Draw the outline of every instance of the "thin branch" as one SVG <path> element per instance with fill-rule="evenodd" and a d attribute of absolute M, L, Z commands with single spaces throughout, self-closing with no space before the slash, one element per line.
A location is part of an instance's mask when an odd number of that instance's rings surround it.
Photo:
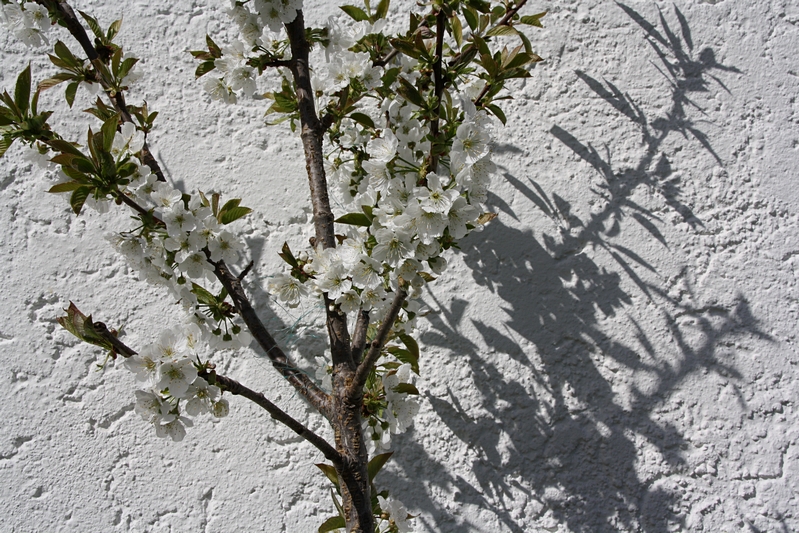
<path fill-rule="evenodd" d="M 353 333 L 352 350 L 353 359 L 356 364 L 360 363 L 365 347 L 369 322 L 370 312 L 361 309 L 358 315 Z"/>
<path fill-rule="evenodd" d="M 306 400 L 324 416 L 329 419 L 332 415 L 330 397 L 311 380 L 309 376 L 297 367 L 287 356 L 278 345 L 256 313 L 245 293 L 239 279 L 233 275 L 223 261 L 213 262 L 209 257 L 209 261 L 214 267 L 214 273 L 225 288 L 233 301 L 235 307 L 244 321 L 253 337 L 264 350 L 275 368 Z"/>
<path fill-rule="evenodd" d="M 254 265 L 254 261 L 251 260 L 247 265 L 237 277 L 238 280 L 241 281 L 245 278 L 247 274 L 251 271 Z"/>
<path fill-rule="evenodd" d="M 336 466 L 340 466 L 342 462 L 341 455 L 324 439 L 315 433 L 270 401 L 261 393 L 253 391 L 240 383 L 230 378 L 215 374 L 202 373 L 198 375 L 209 382 L 234 395 L 240 395 L 252 401 L 267 411 L 273 419 L 283 424 L 303 438 L 322 452 L 324 456 Z"/>
<path fill-rule="evenodd" d="M 407 296 L 406 289 L 399 288 L 391 305 L 387 312 L 375 338 L 370 345 L 370 348 L 366 356 L 357 368 L 354 378 L 347 391 L 348 398 L 359 398 L 363 393 L 363 387 L 367 379 L 372 368 L 376 363 L 381 353 L 382 348 L 387 340 L 395 321 L 404 302 Z"/>
<path fill-rule="evenodd" d="M 265 409 L 272 418 L 285 425 L 320 450 L 326 458 L 338 466 L 342 464 L 341 455 L 326 441 L 266 398 L 262 393 L 256 392 L 233 379 L 206 370 L 197 375 L 212 385 L 218 385 L 222 390 L 227 391 L 234 395 L 240 395 L 250 400 Z M 93 322 L 94 332 L 114 346 L 116 352 L 126 358 L 136 355 L 138 353 L 120 341 L 102 322 Z"/>
<path fill-rule="evenodd" d="M 433 172 L 437 172 L 438 160 L 438 156 L 434 154 L 435 148 L 435 144 L 439 134 L 439 115 L 441 107 L 441 98 L 444 88 L 444 82 L 442 69 L 443 57 L 443 47 L 446 16 L 442 9 L 436 15 L 436 54 L 435 61 L 433 65 L 433 72 L 435 85 L 434 92 L 437 102 L 434 116 L 431 121 L 430 128 L 431 151 L 429 161 L 429 170 Z"/>
<path fill-rule="evenodd" d="M 39 4 L 58 13 L 70 33 L 78 42 L 90 61 L 95 67 L 95 71 L 99 74 L 103 71 L 102 62 L 87 33 L 71 7 L 65 0 L 34 0 Z M 150 167 L 151 171 L 157 176 L 158 181 L 166 181 L 163 173 L 158 163 L 150 151 L 146 140 L 141 150 L 141 157 L 144 164 Z M 109 96 L 112 104 L 119 113 L 123 121 L 133 123 L 132 118 L 125 101 L 124 96 L 121 92 L 117 92 L 113 97 Z M 103 79 L 103 75 L 98 75 L 97 79 L 106 91 L 110 89 L 110 81 Z"/>
<path fill-rule="evenodd" d="M 221 389 L 236 395 L 240 395 L 252 401 L 269 412 L 272 418 L 282 423 L 319 449 L 326 457 L 337 465 L 341 464 L 341 456 L 335 449 L 322 438 L 306 427 L 274 404 L 261 393 L 256 392 L 251 389 L 232 379 L 212 372 L 205 371 L 197 375 L 211 384 L 219 385 Z M 113 345 L 117 353 L 127 358 L 136 355 L 138 353 L 126 345 L 110 332 L 105 324 L 101 322 L 94 322 L 94 332 Z"/>

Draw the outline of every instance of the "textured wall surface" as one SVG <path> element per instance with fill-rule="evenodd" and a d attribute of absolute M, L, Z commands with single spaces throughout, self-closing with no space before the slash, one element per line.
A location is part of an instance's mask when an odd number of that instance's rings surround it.
<path fill-rule="evenodd" d="M 496 128 L 495 158 L 500 168 L 488 205 L 499 217 L 467 240 L 448 271 L 424 299 L 435 312 L 419 325 L 423 349 L 422 410 L 412 431 L 393 440 L 398 453 L 378 479 L 416 515 L 419 532 L 799 531 L 799 463 L 797 318 L 799 231 L 799 5 L 789 1 L 586 2 L 532 2 L 530 12 L 549 10 L 544 29 L 530 32 L 537 52 L 546 59 L 526 82 L 514 86 L 508 128 Z M 70 300 L 110 324 L 124 324 L 132 347 L 151 341 L 162 325 L 180 320 L 178 309 L 129 271 L 102 238 L 105 231 L 126 227 L 126 214 L 72 216 L 63 198 L 45 193 L 54 178 L 26 162 L 18 145 L 0 163 L 0 250 L 4 273 L 0 281 L 0 402 L 3 414 L 0 436 L 0 530 L 4 532 L 312 532 L 333 510 L 325 481 L 312 464 L 322 456 L 244 400 L 233 399 L 229 418 L 198 423 L 182 443 L 161 440 L 133 411 L 133 379 L 120 369 L 95 370 L 98 352 L 60 330 L 54 320 Z M 121 42 L 139 58 L 145 77 L 129 97 L 161 112 L 150 140 L 170 179 L 188 188 L 216 188 L 244 198 L 257 212 L 239 225 L 257 267 L 248 289 L 269 323 L 295 351 L 319 345 L 318 309 L 289 313 L 275 307 L 259 285 L 280 266 L 276 253 L 285 239 L 298 247 L 307 242 L 308 196 L 299 143 L 284 127 L 265 128 L 261 103 L 250 100 L 232 108 L 210 101 L 194 78 L 188 49 L 201 48 L 205 32 L 224 42 L 230 26 L 222 13 L 227 1 L 183 0 L 177 2 L 74 0 L 106 24 L 124 14 Z M 322 422 L 305 411 L 256 350 L 218 356 L 221 370 L 260 390 L 323 433 Z M 37 80 L 55 68 L 3 32 L 0 36 L 0 85 L 6 89 L 30 60 Z M 59 111 L 51 121 L 60 130 L 82 138 L 90 118 Z M 308 18 L 319 23 L 335 10 L 331 2 L 306 2 Z M 46 105 L 63 98 L 60 88 L 42 98 Z M 74 108 L 88 108 L 91 98 L 83 92 Z"/>

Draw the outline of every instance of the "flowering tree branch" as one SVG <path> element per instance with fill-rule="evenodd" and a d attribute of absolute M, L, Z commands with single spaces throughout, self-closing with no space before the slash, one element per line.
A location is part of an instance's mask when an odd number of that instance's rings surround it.
<path fill-rule="evenodd" d="M 341 464 L 341 456 L 331 445 L 321 437 L 274 404 L 261 393 L 256 392 L 233 379 L 216 373 L 213 369 L 206 368 L 197 373 L 198 377 L 203 379 L 211 385 L 217 385 L 224 391 L 247 398 L 267 411 L 273 419 L 283 424 L 303 438 L 322 452 L 325 458 L 337 465 Z M 116 335 L 102 322 L 85 322 L 86 317 L 75 308 L 70 307 L 71 316 L 84 320 L 84 326 L 113 348 L 114 353 L 121 355 L 126 358 L 138 355 L 138 353 L 118 339 Z"/>
<path fill-rule="evenodd" d="M 211 97 L 231 104 L 258 91 L 256 77 L 271 76 L 271 92 L 257 93 L 272 103 L 266 113 L 300 128 L 315 228 L 310 250 L 295 253 L 286 242 L 279 253 L 291 270 L 271 276 L 267 289 L 279 300 L 294 308 L 312 294 L 324 305 L 330 357 L 318 357 L 314 379 L 292 362 L 259 318 L 241 284 L 253 261 L 236 276 L 229 266 L 241 262 L 243 245 L 228 225 L 252 211 L 235 198 L 220 202 L 221 193 L 184 192 L 167 183 L 145 141 L 156 114 L 124 102 L 136 58 L 125 56 L 114 40 L 122 21 L 114 21 L 105 32 L 94 18 L 80 12 L 96 38 L 93 42 L 65 0 L 0 0 L 3 18 L 25 42 L 40 44 L 51 19 L 60 23 L 77 39 L 90 62 L 77 57 L 59 40 L 50 59 L 62 71 L 40 83 L 32 99 L 30 67 L 18 77 L 13 96 L 0 93 L 0 158 L 18 138 L 61 169 L 63 179 L 49 191 L 69 194 L 69 205 L 79 215 L 86 204 L 103 213 L 114 199 L 135 211 L 136 227 L 116 234 L 109 241 L 147 281 L 164 288 L 188 311 L 187 324 L 162 331 L 158 341 L 136 353 L 117 339 L 115 334 L 71 307 L 59 323 L 81 339 L 126 358 L 122 364 L 148 386 L 137 391 L 136 412 L 155 427 L 156 435 L 181 440 L 193 417 L 205 412 L 224 417 L 228 408 L 221 391 L 245 396 L 318 448 L 332 464 L 322 468 L 340 491 L 339 516 L 328 518 L 319 531 L 341 528 L 360 533 L 408 531 L 406 508 L 374 488 L 372 479 L 388 457 L 391 435 L 406 431 L 419 409 L 414 376 L 420 374 L 420 349 L 413 337 L 423 289 L 447 268 L 444 252 L 493 217 L 481 211 L 495 166 L 491 160 L 489 114 L 507 120 L 494 100 L 508 79 L 527 77 L 529 63 L 539 60 L 516 24 L 540 25 L 541 14 L 522 18 L 517 12 L 527 1 L 493 6 L 484 1 L 435 3 L 425 15 L 411 15 L 411 29 L 393 37 L 381 33 L 390 1 L 381 0 L 377 6 L 342 6 L 351 21 L 329 20 L 324 28 L 306 28 L 301 0 L 234 2 L 227 13 L 239 27 L 241 40 L 221 47 L 206 35 L 207 49 L 190 52 L 200 63 L 195 73 L 198 78 L 215 71 L 204 84 Z M 216 375 L 211 361 L 202 362 L 202 353 L 247 346 L 255 338 L 275 368 L 332 427 L 335 442 L 327 443 L 260 394 L 227 377 Z M 89 130 L 86 147 L 66 141 L 46 124 L 51 112 L 38 112 L 38 92 L 69 80 L 65 96 L 71 108 L 78 86 L 100 84 L 111 100 L 111 107 L 99 99 L 89 111 L 103 122 L 99 131 Z M 508 50 L 498 39 L 517 36 L 523 44 Z M 335 219 L 330 197 L 348 211 Z"/>
<path fill-rule="evenodd" d="M 132 123 L 133 120 L 125 101 L 124 94 L 120 91 L 113 91 L 109 81 L 102 74 L 106 70 L 98 53 L 87 34 L 83 26 L 66 0 L 34 0 L 39 4 L 56 13 L 70 33 L 78 42 L 90 61 L 94 65 L 97 80 L 109 94 L 109 98 L 124 122 Z M 156 175 L 160 181 L 166 181 L 159 164 L 152 154 L 145 139 L 141 151 L 143 163 L 149 166 Z"/>

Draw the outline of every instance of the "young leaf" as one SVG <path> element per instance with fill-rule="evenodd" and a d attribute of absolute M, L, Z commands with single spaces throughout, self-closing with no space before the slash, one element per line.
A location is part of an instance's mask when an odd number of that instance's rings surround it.
<path fill-rule="evenodd" d="M 71 82 L 67 87 L 65 93 L 65 97 L 68 104 L 70 108 L 72 107 L 76 94 L 79 84 L 78 82 Z"/>
<path fill-rule="evenodd" d="M 540 20 L 543 17 L 547 14 L 547 12 L 543 12 L 534 15 L 522 16 L 519 21 L 522 24 L 530 25 L 538 27 L 543 28 L 543 26 Z"/>
<path fill-rule="evenodd" d="M 336 223 L 368 227 L 371 226 L 371 221 L 365 214 L 361 213 L 349 213 L 342 216 L 335 220 Z"/>
<path fill-rule="evenodd" d="M 92 17 L 84 12 L 79 10 L 79 14 L 85 19 L 88 25 L 94 34 L 101 42 L 105 40 L 105 36 L 97 20 Z"/>
<path fill-rule="evenodd" d="M 501 121 L 504 126 L 507 121 L 507 119 L 503 111 L 497 105 L 493 104 L 488 104 L 490 105 L 485 106 Z"/>
<path fill-rule="evenodd" d="M 122 24 L 122 18 L 113 22 L 109 27 L 106 37 L 107 41 L 112 41 L 114 37 L 118 34 Z"/>
<path fill-rule="evenodd" d="M 195 78 L 199 78 L 211 71 L 215 69 L 215 64 L 213 60 L 201 62 L 198 66 L 195 71 Z"/>
<path fill-rule="evenodd" d="M 342 516 L 335 516 L 327 519 L 319 528 L 317 533 L 326 533 L 337 530 L 342 529 L 346 527 L 346 522 Z"/>
<path fill-rule="evenodd" d="M 31 69 L 29 64 L 17 78 L 15 89 L 14 99 L 17 106 L 23 115 L 25 115 L 29 108 L 30 93 L 31 87 Z"/>
<path fill-rule="evenodd" d="M 387 462 L 393 454 L 393 452 L 389 452 L 381 454 L 375 456 L 369 461 L 367 466 L 368 474 L 369 481 L 372 482 L 377 474 L 383 467 Z"/>
<path fill-rule="evenodd" d="M 486 33 L 486 37 L 499 36 L 514 36 L 519 33 L 516 29 L 511 26 L 507 25 L 501 25 L 493 28 Z"/>
<path fill-rule="evenodd" d="M 486 224 L 498 216 L 497 213 L 483 213 L 478 217 L 477 222 L 479 224 L 484 225 Z"/>
<path fill-rule="evenodd" d="M 220 47 L 213 41 L 209 35 L 206 35 L 206 41 L 209 51 L 214 58 L 222 58 L 222 53 Z"/>
<path fill-rule="evenodd" d="M 410 363 L 413 371 L 418 375 L 419 373 L 418 361 L 420 354 L 419 347 L 417 343 L 410 335 L 404 334 L 399 334 L 400 339 L 405 345 L 412 357 L 412 361 L 403 361 Z"/>
<path fill-rule="evenodd" d="M 417 388 L 413 384 L 409 383 L 400 383 L 392 389 L 395 392 L 400 393 L 404 393 L 414 395 L 418 395 L 420 394 Z"/>
<path fill-rule="evenodd" d="M 2 158 L 5 153 L 9 148 L 13 142 L 14 139 L 9 135 L 7 135 L 0 138 L 0 158 Z"/>
<path fill-rule="evenodd" d="M 399 94 L 407 100 L 417 106 L 423 108 L 425 107 L 425 102 L 418 90 L 409 82 L 404 77 L 399 77 L 400 86 L 398 89 Z"/>
<path fill-rule="evenodd" d="M 356 122 L 368 128 L 374 129 L 375 125 L 371 118 L 367 114 L 356 112 L 349 115 L 350 118 Z"/>
<path fill-rule="evenodd" d="M 231 223 L 236 220 L 245 216 L 252 212 L 251 208 L 237 206 L 233 208 L 229 209 L 223 209 L 221 213 L 220 212 L 219 222 L 226 225 Z"/>
<path fill-rule="evenodd" d="M 380 0 L 380 1 L 376 9 L 375 16 L 375 20 L 377 20 L 385 18 L 387 14 L 389 8 L 390 0 Z"/>
<path fill-rule="evenodd" d="M 69 192 L 73 191 L 82 186 L 81 182 L 73 181 L 69 181 L 71 182 L 60 183 L 53 186 L 47 191 L 50 193 L 58 193 Z"/>
<path fill-rule="evenodd" d="M 110 152 L 112 147 L 118 124 L 118 117 L 116 114 L 104 122 L 101 130 L 103 142 L 103 152 Z"/>
<path fill-rule="evenodd" d="M 94 188 L 90 186 L 82 186 L 74 190 L 70 198 L 70 204 L 75 214 L 79 215 L 85 202 L 90 194 L 93 192 Z"/>
<path fill-rule="evenodd" d="M 325 475 L 338 489 L 340 487 L 339 482 L 338 475 L 335 468 L 331 465 L 326 464 L 322 463 L 315 464 Z"/>
<path fill-rule="evenodd" d="M 356 21 L 368 21 L 369 17 L 364 11 L 359 8 L 355 6 L 347 5 L 343 5 L 338 7 Z"/>
<path fill-rule="evenodd" d="M 299 268 L 299 264 L 291 251 L 289 246 L 285 241 L 282 247 L 282 251 L 278 255 L 291 266 L 294 268 Z"/>

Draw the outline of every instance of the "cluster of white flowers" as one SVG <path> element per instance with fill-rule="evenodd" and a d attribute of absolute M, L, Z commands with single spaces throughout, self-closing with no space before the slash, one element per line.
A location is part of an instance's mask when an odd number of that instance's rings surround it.
<path fill-rule="evenodd" d="M 420 406 L 418 401 L 407 393 L 394 390 L 401 384 L 408 384 L 412 383 L 411 365 L 406 363 L 394 371 L 387 374 L 382 379 L 385 395 L 386 405 L 381 416 L 377 413 L 363 421 L 363 428 L 369 453 L 389 451 L 390 447 L 391 434 L 402 434 L 413 424 L 413 419 L 419 411 Z"/>
<path fill-rule="evenodd" d="M 40 46 L 44 43 L 48 42 L 45 35 L 51 25 L 51 21 L 46 8 L 34 2 L 23 2 L 22 4 L 14 3 L 4 4 L 1 11 L 4 24 L 18 39 L 28 46 Z"/>
<path fill-rule="evenodd" d="M 135 412 L 154 426 L 158 437 L 170 437 L 175 441 L 182 440 L 186 432 L 185 428 L 192 426 L 192 420 L 182 414 L 180 404 L 183 400 L 183 412 L 190 416 L 197 416 L 204 413 L 209 413 L 218 418 L 226 416 L 230 410 L 227 400 L 221 397 L 221 391 L 216 385 L 209 385 L 205 379 L 199 378 L 195 362 L 202 347 L 202 335 L 199 327 L 195 324 L 188 325 L 164 331 L 157 342 L 145 347 L 139 354 L 124 359 L 123 366 L 135 374 L 137 381 L 147 382 L 148 388 L 135 391 L 136 399 Z"/>
<path fill-rule="evenodd" d="M 390 516 L 390 521 L 395 524 L 399 533 L 407 533 L 411 531 L 411 527 L 408 520 L 409 513 L 404 505 L 400 502 L 392 498 L 388 499 L 378 496 L 379 505 L 382 511 Z"/>
<path fill-rule="evenodd" d="M 193 282 L 202 287 L 213 287 L 218 284 L 211 261 L 224 261 L 229 264 L 237 263 L 244 246 L 240 239 L 221 225 L 211 209 L 199 194 L 191 195 L 187 202 L 182 192 L 166 182 L 160 182 L 147 165 L 139 165 L 135 177 L 123 191 L 145 209 L 152 209 L 153 214 L 165 223 L 165 227 L 155 231 L 150 228 L 108 235 L 108 240 L 138 273 L 141 279 L 153 284 L 165 286 L 190 314 L 191 319 L 200 327 L 205 340 L 215 349 L 234 349 L 249 345 L 251 337 L 247 332 L 227 321 L 221 324 L 200 311 L 197 295 L 193 291 Z M 119 161 L 140 151 L 144 142 L 143 134 L 130 123 L 125 123 L 115 137 L 110 153 Z M 102 212 L 107 210 L 111 199 L 90 197 L 85 204 Z"/>

